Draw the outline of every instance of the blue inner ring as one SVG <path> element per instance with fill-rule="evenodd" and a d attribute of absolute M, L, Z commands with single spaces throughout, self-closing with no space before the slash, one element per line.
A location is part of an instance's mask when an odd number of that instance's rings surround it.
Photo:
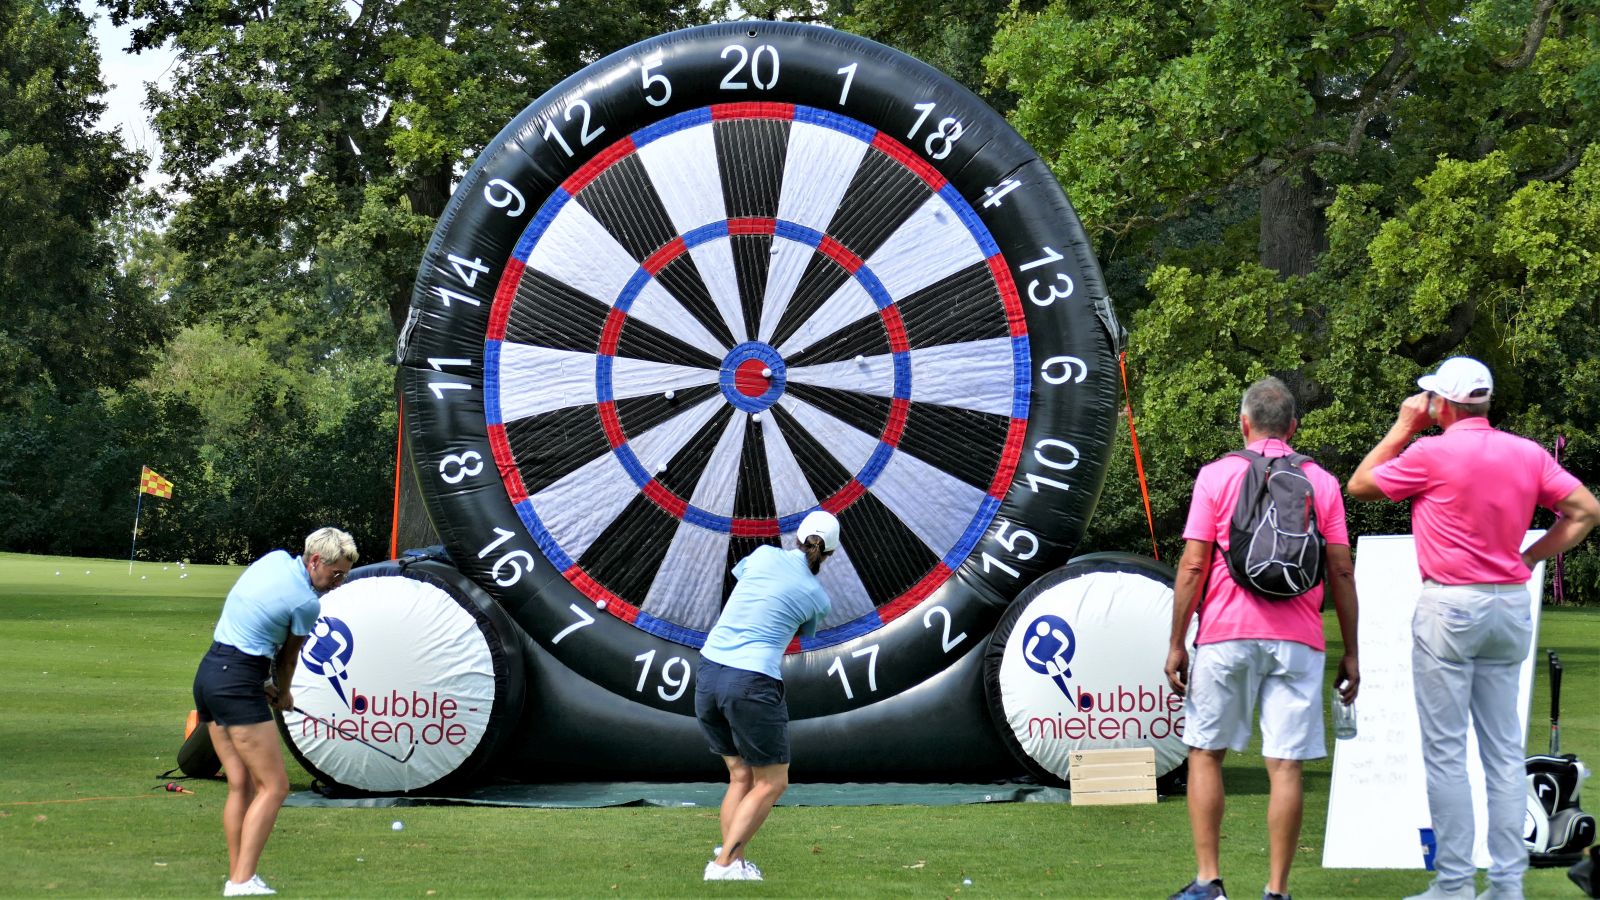
<path fill-rule="evenodd" d="M 719 385 L 725 398 L 735 407 L 747 413 L 758 413 L 772 406 L 782 396 L 786 383 L 786 366 L 780 354 L 769 345 L 758 341 L 747 341 L 736 346 L 725 356 L 720 370 Z M 759 361 L 772 372 L 767 389 L 762 395 L 751 397 L 739 391 L 735 383 L 736 373 L 740 365 L 751 359 Z"/>

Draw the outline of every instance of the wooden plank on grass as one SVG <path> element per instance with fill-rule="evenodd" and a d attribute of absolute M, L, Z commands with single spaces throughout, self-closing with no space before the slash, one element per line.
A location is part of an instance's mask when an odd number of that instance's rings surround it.
<path fill-rule="evenodd" d="M 1069 755 L 1069 768 L 1082 764 L 1095 765 L 1129 762 L 1150 761 L 1153 765 L 1154 757 L 1154 747 L 1149 747 L 1138 748 L 1091 750 L 1083 750 L 1075 751 Z"/>
<path fill-rule="evenodd" d="M 1087 750 L 1074 752 L 1069 757 L 1069 777 L 1072 805 L 1102 805 L 1156 803 L 1154 747 L 1118 750 Z"/>
<path fill-rule="evenodd" d="M 1153 760 L 1141 763 L 1122 763 L 1107 765 L 1093 765 L 1077 766 L 1069 768 L 1069 777 L 1077 777 L 1076 772 L 1090 778 L 1130 776 L 1155 776 L 1155 765 Z"/>
<path fill-rule="evenodd" d="M 1142 791 L 1115 791 L 1080 794 L 1077 790 L 1071 791 L 1072 805 L 1113 805 L 1154 804 L 1158 802 L 1157 791 L 1153 788 Z"/>
<path fill-rule="evenodd" d="M 1083 779 L 1084 783 L 1090 785 L 1091 792 L 1121 791 L 1135 791 L 1152 789 L 1152 776 L 1134 775 L 1121 777 L 1100 777 L 1092 779 Z"/>

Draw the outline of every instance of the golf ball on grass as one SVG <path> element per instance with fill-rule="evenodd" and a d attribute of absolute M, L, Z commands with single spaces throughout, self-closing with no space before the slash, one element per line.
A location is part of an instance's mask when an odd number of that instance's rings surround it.
<path fill-rule="evenodd" d="M 392 823 L 391 828 L 394 831 L 400 831 L 404 829 L 404 826 L 402 821 L 397 820 Z"/>

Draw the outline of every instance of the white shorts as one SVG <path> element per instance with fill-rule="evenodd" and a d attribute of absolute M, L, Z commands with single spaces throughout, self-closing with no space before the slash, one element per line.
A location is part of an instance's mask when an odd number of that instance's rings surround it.
<path fill-rule="evenodd" d="M 1264 757 L 1289 760 L 1317 759 L 1327 756 L 1322 701 L 1325 654 L 1298 642 L 1283 640 L 1234 640 L 1200 645 L 1193 656 L 1184 706 L 1186 721 L 1182 740 L 1190 747 L 1207 750 L 1230 749 L 1241 752 L 1248 746 L 1257 698 L 1261 707 L 1262 753 Z"/>

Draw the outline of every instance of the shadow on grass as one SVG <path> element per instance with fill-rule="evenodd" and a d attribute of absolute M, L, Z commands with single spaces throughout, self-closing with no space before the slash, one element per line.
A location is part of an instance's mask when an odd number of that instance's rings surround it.
<path fill-rule="evenodd" d="M 1270 792 L 1270 783 L 1263 758 L 1259 754 L 1249 753 L 1230 754 L 1224 764 L 1224 790 L 1228 796 L 1268 796 Z M 1318 793 L 1326 796 L 1331 784 L 1331 772 L 1327 760 L 1308 761 L 1302 775 L 1303 791 L 1307 794 Z"/>

